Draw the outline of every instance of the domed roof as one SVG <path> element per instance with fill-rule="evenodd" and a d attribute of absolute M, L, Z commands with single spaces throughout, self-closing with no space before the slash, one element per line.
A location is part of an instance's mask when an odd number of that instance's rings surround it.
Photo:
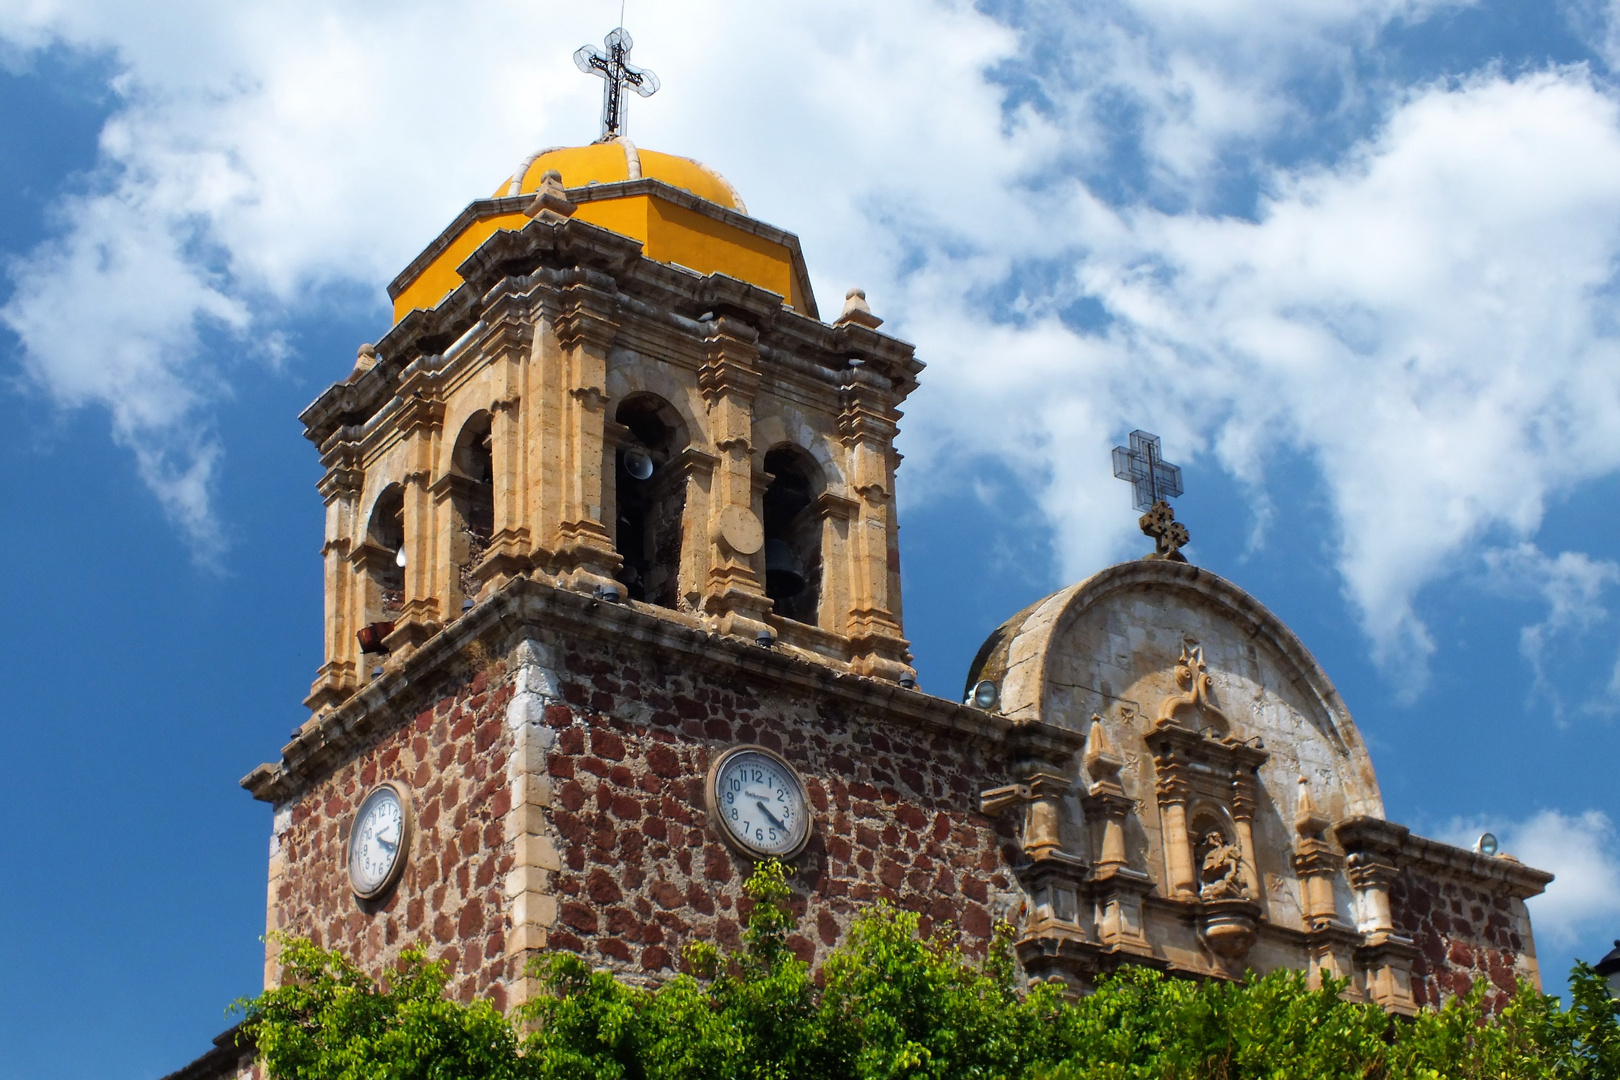
<path fill-rule="evenodd" d="M 592 183 L 608 183 L 647 178 L 660 180 L 718 205 L 746 213 L 746 206 L 734 187 L 719 173 L 691 159 L 638 148 L 626 138 L 620 137 L 609 141 L 585 146 L 548 148 L 525 159 L 514 173 L 496 192 L 496 196 L 512 196 L 537 191 L 547 170 L 558 170 L 564 188 L 582 187 Z"/>

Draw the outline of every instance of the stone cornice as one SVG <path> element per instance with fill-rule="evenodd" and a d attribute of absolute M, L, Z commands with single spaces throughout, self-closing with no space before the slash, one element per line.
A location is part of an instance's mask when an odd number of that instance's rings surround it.
<path fill-rule="evenodd" d="M 762 357 L 791 356 L 801 374 L 816 364 L 841 379 L 852 356 L 864 360 L 866 377 L 881 376 L 896 404 L 910 392 L 924 366 L 909 343 L 854 324 L 832 326 L 784 306 L 779 295 L 722 274 L 705 275 L 643 257 L 638 241 L 579 220 L 549 221 L 535 219 L 520 230 L 498 230 L 458 267 L 465 282 L 431 310 L 410 311 L 377 343 L 378 363 L 352 382 L 335 383 L 300 414 L 308 438 L 321 447 L 339 430 L 363 426 L 396 396 L 403 371 L 417 361 L 444 353 L 488 312 L 505 312 L 512 296 L 535 292 L 543 296 L 580 282 L 614 293 L 629 311 L 667 311 L 664 326 L 700 349 L 708 327 L 696 317 L 708 311 L 741 319 L 759 333 Z"/>
<path fill-rule="evenodd" d="M 1490 856 L 1412 834 L 1408 828 L 1378 818 L 1354 817 L 1340 822 L 1334 829 L 1337 838 L 1348 854 L 1373 853 L 1383 855 L 1401 869 L 1420 869 L 1433 874 L 1489 882 L 1500 887 L 1520 900 L 1540 894 L 1554 877 L 1552 873 L 1530 867 L 1505 856 Z"/>
<path fill-rule="evenodd" d="M 1016 724 L 1003 717 L 883 681 L 840 672 L 811 661 L 683 624 L 638 605 L 606 603 L 519 577 L 426 642 L 393 671 L 370 683 L 332 711 L 311 719 L 282 750 L 280 762 L 261 765 L 240 782 L 256 799 L 279 804 L 301 793 L 386 732 L 406 723 L 442 692 L 442 675 L 455 669 L 469 645 L 482 640 L 504 648 L 529 633 L 558 632 L 601 643 L 635 643 L 663 648 L 694 670 L 721 674 L 735 682 L 755 682 L 838 699 L 846 705 L 879 713 L 889 722 L 949 732 L 983 744 L 1053 760 L 1071 757 L 1083 746 L 1084 735 L 1047 724 Z"/>

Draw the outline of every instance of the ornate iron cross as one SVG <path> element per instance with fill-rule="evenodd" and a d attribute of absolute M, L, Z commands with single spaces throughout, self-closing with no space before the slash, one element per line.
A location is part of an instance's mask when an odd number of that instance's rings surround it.
<path fill-rule="evenodd" d="M 1178 550 L 1191 540 L 1186 526 L 1174 520 L 1174 512 L 1166 500 L 1183 494 L 1180 468 L 1163 460 L 1158 436 L 1137 429 L 1129 435 L 1129 446 L 1116 446 L 1112 452 L 1114 476 L 1132 483 L 1134 507 L 1144 512 L 1139 521 L 1140 529 L 1155 541 L 1155 557 L 1186 562 Z"/>
<path fill-rule="evenodd" d="M 620 27 L 609 33 L 605 39 L 606 52 L 591 45 L 582 46 L 574 53 L 574 60 L 581 71 L 596 75 L 605 81 L 602 117 L 602 133 L 598 141 L 604 143 L 625 133 L 626 101 L 622 93 L 627 87 L 645 99 L 661 87 L 657 77 L 652 71 L 632 66 L 628 61 L 634 41 L 624 28 Z"/>

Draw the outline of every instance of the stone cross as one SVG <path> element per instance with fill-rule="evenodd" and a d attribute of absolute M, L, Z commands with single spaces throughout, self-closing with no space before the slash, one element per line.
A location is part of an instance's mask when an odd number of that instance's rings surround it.
<path fill-rule="evenodd" d="M 1128 446 L 1118 446 L 1113 449 L 1112 456 L 1115 477 L 1132 483 L 1134 508 L 1144 512 L 1138 527 L 1155 541 L 1155 558 L 1186 562 L 1178 550 L 1190 541 L 1190 534 L 1185 525 L 1174 520 L 1174 512 L 1166 500 L 1183 494 L 1180 467 L 1162 460 L 1159 437 L 1141 430 L 1130 433 Z"/>
<path fill-rule="evenodd" d="M 606 52 L 588 44 L 574 52 L 574 60 L 581 71 L 596 75 L 605 81 L 602 117 L 602 133 L 598 141 L 605 142 L 623 135 L 625 131 L 626 102 L 623 95 L 624 88 L 629 88 L 642 97 L 649 97 L 660 88 L 659 80 L 653 72 L 632 66 L 628 61 L 634 43 L 627 31 L 620 26 L 605 37 Z"/>

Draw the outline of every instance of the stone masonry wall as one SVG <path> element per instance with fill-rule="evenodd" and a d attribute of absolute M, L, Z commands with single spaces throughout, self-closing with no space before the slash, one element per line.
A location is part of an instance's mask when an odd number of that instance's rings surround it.
<path fill-rule="evenodd" d="M 1519 978 L 1537 981 L 1537 969 L 1529 945 L 1529 919 L 1522 901 L 1410 867 L 1403 870 L 1391 887 L 1391 910 L 1396 931 L 1412 938 L 1420 953 L 1412 968 L 1412 990 L 1415 1003 L 1421 1007 L 1439 1007 L 1447 997 L 1467 994 L 1478 979 L 1489 981 L 1488 1002 L 1492 1010 L 1499 1008 L 1514 991 Z"/>
<path fill-rule="evenodd" d="M 703 787 L 712 757 L 735 744 L 757 743 L 781 753 L 804 776 L 816 817 L 812 839 L 791 866 L 800 924 L 790 944 L 802 959 L 817 964 L 843 937 L 855 913 L 881 899 L 921 914 L 925 932 L 948 922 L 957 928 L 968 952 L 982 952 L 997 920 L 1017 900 L 1003 849 L 1012 839 L 975 811 L 980 790 L 1002 782 L 991 753 L 964 738 L 918 730 L 856 711 L 832 695 L 811 699 L 787 690 L 661 666 L 655 654 L 579 645 L 563 650 L 562 701 L 548 707 L 545 720 L 556 732 L 547 767 L 553 784 L 552 811 L 563 866 L 555 879 L 560 908 L 548 944 L 634 976 L 672 975 L 685 940 L 700 939 L 735 948 L 746 920 L 743 882 L 753 865 L 727 848 L 707 819 Z"/>
<path fill-rule="evenodd" d="M 855 914 L 881 899 L 921 914 L 924 932 L 951 923 L 969 954 L 983 953 L 997 919 L 1009 915 L 1022 897 L 1007 867 L 1014 845 L 1011 820 L 993 823 L 976 812 L 979 791 L 1005 782 L 995 753 L 967 736 L 917 729 L 851 706 L 842 696 L 743 683 L 732 671 L 693 672 L 681 657 L 646 644 L 602 644 L 547 634 L 546 651 L 558 660 L 557 696 L 545 710 L 547 808 L 558 868 L 543 877 L 556 900 L 541 938 L 546 949 L 571 951 L 632 978 L 655 979 L 673 975 L 689 939 L 738 947 L 748 908 L 742 885 L 753 865 L 727 848 L 707 820 L 703 786 L 712 757 L 738 743 L 758 743 L 783 754 L 804 776 L 816 817 L 812 839 L 791 867 L 800 924 L 791 946 L 805 960 L 817 964 L 844 936 Z M 272 929 L 303 935 L 357 958 L 368 971 L 381 972 L 414 942 L 448 965 L 457 997 L 489 996 L 504 1009 L 524 967 L 506 889 L 516 852 L 505 818 L 512 807 L 512 729 L 506 716 L 515 662 L 510 657 L 457 687 L 325 777 L 279 814 L 269 920 Z M 377 781 L 401 781 L 410 791 L 417 827 L 400 884 L 378 902 L 359 902 L 347 881 L 346 848 L 354 811 Z"/>
<path fill-rule="evenodd" d="M 391 966 L 406 945 L 424 944 L 431 959 L 445 961 L 452 975 L 451 991 L 462 1000 L 491 995 L 504 1008 L 506 919 L 500 886 L 513 858 L 500 824 L 509 804 L 503 712 L 511 691 L 497 666 L 456 687 L 409 722 L 383 736 L 374 747 L 344 765 L 287 809 L 285 826 L 276 836 L 281 873 L 271 882 L 269 928 L 312 938 L 318 945 L 341 950 L 375 972 Z M 400 883 L 377 902 L 361 902 L 352 892 L 347 873 L 347 845 L 354 812 L 371 787 L 383 780 L 399 781 L 410 790 L 415 816 L 414 837 Z"/>

